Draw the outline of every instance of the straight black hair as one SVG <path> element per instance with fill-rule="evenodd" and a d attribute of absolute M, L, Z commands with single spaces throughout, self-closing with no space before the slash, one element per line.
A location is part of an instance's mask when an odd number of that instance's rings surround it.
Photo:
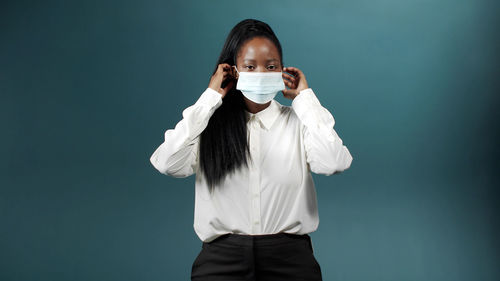
<path fill-rule="evenodd" d="M 220 184 L 226 176 L 242 166 L 248 166 L 248 157 L 250 157 L 249 147 L 247 139 L 246 106 L 241 91 L 236 90 L 236 79 L 234 83 L 223 99 L 223 103 L 214 113 L 211 117 L 205 130 L 201 133 L 200 140 L 200 153 L 199 158 L 201 171 L 207 182 L 210 187 Z M 281 44 L 273 31 L 269 25 L 261 21 L 254 19 L 245 19 L 234 26 L 228 35 L 214 69 L 212 75 L 216 73 L 219 64 L 226 63 L 232 66 L 236 64 L 236 59 L 241 46 L 250 39 L 257 37 L 265 37 L 275 44 L 279 52 L 281 64 L 283 67 L 282 51 Z M 229 78 L 222 82 L 221 88 L 224 88 L 233 78 Z"/>

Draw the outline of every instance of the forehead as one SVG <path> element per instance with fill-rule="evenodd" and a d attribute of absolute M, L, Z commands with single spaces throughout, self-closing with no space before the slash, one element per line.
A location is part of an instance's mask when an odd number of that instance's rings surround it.
<path fill-rule="evenodd" d="M 279 53 L 277 48 L 273 42 L 266 38 L 260 37 L 256 37 L 249 40 L 242 45 L 237 58 L 239 60 L 267 60 L 274 59 L 279 60 Z"/>

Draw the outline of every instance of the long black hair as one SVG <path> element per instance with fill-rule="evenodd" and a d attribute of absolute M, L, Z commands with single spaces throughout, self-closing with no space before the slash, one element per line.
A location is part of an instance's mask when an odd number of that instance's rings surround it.
<path fill-rule="evenodd" d="M 230 89 L 223 99 L 223 103 L 214 113 L 211 117 L 205 130 L 201 133 L 200 140 L 200 153 L 199 158 L 201 171 L 207 182 L 210 187 L 218 184 L 224 179 L 227 174 L 231 173 L 241 166 L 248 166 L 247 160 L 250 155 L 247 137 L 246 113 L 245 112 L 246 106 L 241 91 L 236 90 L 236 79 Z M 212 75 L 216 73 L 219 64 L 226 63 L 232 66 L 236 64 L 236 59 L 241 46 L 250 39 L 257 37 L 265 37 L 275 44 L 278 50 L 280 57 L 281 65 L 283 65 L 282 52 L 281 45 L 275 34 L 268 24 L 255 19 L 245 19 L 234 26 L 228 35 L 214 69 Z M 220 87 L 224 88 L 233 78 L 227 78 Z"/>

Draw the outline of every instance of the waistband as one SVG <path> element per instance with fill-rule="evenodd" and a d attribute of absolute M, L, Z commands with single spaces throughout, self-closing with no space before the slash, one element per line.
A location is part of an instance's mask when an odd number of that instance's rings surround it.
<path fill-rule="evenodd" d="M 311 244 L 309 234 L 296 234 L 280 232 L 275 234 L 250 235 L 242 234 L 234 234 L 232 233 L 224 234 L 209 242 L 203 242 L 203 244 L 221 244 L 240 247 L 263 246 L 274 245 L 297 242 L 302 241 L 306 241 Z"/>

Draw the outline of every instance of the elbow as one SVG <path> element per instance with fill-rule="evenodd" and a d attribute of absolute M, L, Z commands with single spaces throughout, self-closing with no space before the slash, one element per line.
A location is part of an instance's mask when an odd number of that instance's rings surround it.
<path fill-rule="evenodd" d="M 333 159 L 330 161 L 319 164 L 319 163 L 315 165 L 311 165 L 311 171 L 317 174 L 328 176 L 340 173 L 350 168 L 353 158 L 349 151 L 345 147 L 345 153 L 336 159 Z"/>
<path fill-rule="evenodd" d="M 155 152 L 150 158 L 150 162 L 156 170 L 158 170 L 161 174 L 165 174 L 168 175 L 169 170 L 167 165 L 159 161 L 157 153 Z"/>
<path fill-rule="evenodd" d="M 345 167 L 343 167 L 336 165 L 329 165 L 331 166 L 315 167 L 311 167 L 311 171 L 317 174 L 328 176 L 341 173 L 342 172 L 349 168 L 349 166 Z"/>
<path fill-rule="evenodd" d="M 335 174 L 340 173 L 350 168 L 353 158 L 346 146 L 344 146 L 344 152 L 338 161 L 336 162 L 337 164 L 333 173 L 331 174 Z"/>
<path fill-rule="evenodd" d="M 156 170 L 157 170 L 162 174 L 178 178 L 184 178 L 189 176 L 193 173 L 191 172 L 186 170 L 181 167 L 180 168 L 176 165 L 172 163 L 169 163 L 169 161 L 160 161 L 155 152 L 150 158 L 150 162 Z"/>
<path fill-rule="evenodd" d="M 340 166 L 340 170 L 343 171 L 349 169 L 352 163 L 353 158 L 348 149 L 344 145 L 345 152 L 343 156 L 343 158 L 341 162 L 340 160 L 341 165 Z"/>
<path fill-rule="evenodd" d="M 348 153 L 345 158 L 344 161 L 339 162 L 339 166 L 338 164 L 336 168 L 331 174 L 337 174 L 342 172 L 350 168 L 353 159 L 351 155 Z"/>
<path fill-rule="evenodd" d="M 339 173 L 343 171 L 343 169 L 341 169 L 334 163 L 313 164 L 311 163 L 313 165 L 310 165 L 310 169 L 313 173 L 321 175 L 329 176 L 333 174 Z"/>

